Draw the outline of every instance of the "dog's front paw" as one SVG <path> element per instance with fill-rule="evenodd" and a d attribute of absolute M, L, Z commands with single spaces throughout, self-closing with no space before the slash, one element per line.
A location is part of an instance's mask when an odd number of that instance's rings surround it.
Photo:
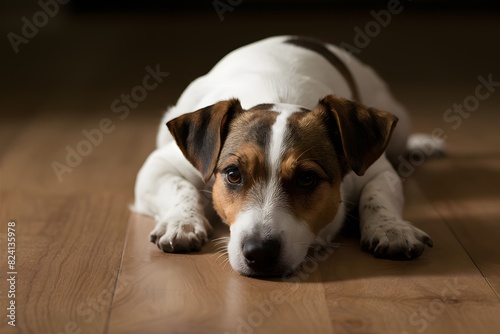
<path fill-rule="evenodd" d="M 199 251 L 203 245 L 207 240 L 208 235 L 211 230 L 211 226 L 206 218 L 201 215 L 198 214 L 185 217 L 181 215 L 170 215 L 161 219 L 150 234 L 150 241 L 158 246 L 158 248 L 164 252 L 171 253 L 177 253 L 195 251 Z"/>
<path fill-rule="evenodd" d="M 387 221 L 383 222 L 376 222 L 364 225 L 362 232 L 361 241 L 363 249 L 372 253 L 377 257 L 399 260 L 408 260 L 418 258 L 424 250 L 426 245 L 432 247 L 433 243 L 430 237 L 424 232 L 405 221 Z"/>

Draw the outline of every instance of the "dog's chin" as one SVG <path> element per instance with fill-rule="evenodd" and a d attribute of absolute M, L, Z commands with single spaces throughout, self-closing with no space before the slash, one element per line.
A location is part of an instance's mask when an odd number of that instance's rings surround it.
<path fill-rule="evenodd" d="M 270 269 L 263 270 L 259 270 L 253 269 L 247 266 L 244 268 L 238 268 L 236 269 L 241 275 L 254 278 L 283 278 L 288 276 L 296 270 L 291 267 L 279 264 Z"/>
<path fill-rule="evenodd" d="M 277 266 L 269 270 L 261 271 L 250 268 L 249 267 L 245 268 L 240 268 L 236 269 L 241 275 L 254 278 L 259 278 L 263 279 L 267 278 L 272 279 L 278 278 L 285 279 L 291 275 L 295 272 L 298 266 L 294 268 L 286 266 Z"/>
<path fill-rule="evenodd" d="M 246 268 L 243 270 L 238 270 L 239 273 L 244 276 L 255 278 L 280 278 L 284 276 L 284 275 L 287 271 L 278 267 L 274 270 L 270 271 L 260 271 L 254 270 L 250 268 Z"/>

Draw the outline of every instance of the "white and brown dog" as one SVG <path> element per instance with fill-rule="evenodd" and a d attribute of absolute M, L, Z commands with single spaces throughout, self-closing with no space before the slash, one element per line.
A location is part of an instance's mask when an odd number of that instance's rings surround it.
<path fill-rule="evenodd" d="M 339 48 L 307 38 L 280 36 L 266 39 L 235 50 L 222 59 L 208 74 L 197 79 L 184 91 L 177 104 L 169 109 L 161 124 L 157 139 L 157 148 L 149 157 L 138 174 L 135 191 L 134 211 L 155 217 L 157 224 L 150 236 L 163 252 L 182 252 L 200 250 L 212 228 L 206 216 L 202 190 L 211 187 L 214 209 L 230 228 L 228 255 L 231 266 L 242 274 L 252 276 L 280 275 L 295 269 L 303 262 L 310 246 L 330 242 L 341 227 L 348 211 L 358 206 L 362 247 L 380 257 L 399 259 L 412 259 L 420 256 L 426 245 L 433 246 L 429 235 L 402 219 L 403 197 L 401 183 L 389 160 L 406 152 L 409 129 L 409 120 L 403 108 L 394 100 L 382 80 L 370 69 Z"/>

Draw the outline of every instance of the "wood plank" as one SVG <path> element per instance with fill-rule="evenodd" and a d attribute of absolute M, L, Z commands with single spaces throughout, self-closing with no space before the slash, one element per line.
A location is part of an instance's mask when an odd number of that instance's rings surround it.
<path fill-rule="evenodd" d="M 434 248 L 426 250 L 419 259 L 412 261 L 395 261 L 376 259 L 370 255 L 359 251 L 358 240 L 341 238 L 341 246 L 325 264 L 321 266 L 322 279 L 326 282 L 325 289 L 334 331 L 341 333 L 389 332 L 400 333 L 471 333 L 490 333 L 500 329 L 500 302 L 493 291 L 438 213 L 422 193 L 413 179 L 409 179 L 405 185 L 407 204 L 404 217 L 430 234 L 434 241 Z"/>
<path fill-rule="evenodd" d="M 498 246 L 498 242 L 500 234 L 500 197 L 489 201 L 482 200 L 478 201 L 470 200 L 471 201 L 441 203 L 436 206 L 446 221 L 450 221 L 453 229 L 468 254 L 481 271 L 500 299 L 500 250 Z"/>
<path fill-rule="evenodd" d="M 496 293 L 500 297 L 500 248 L 497 243 L 500 235 L 500 149 L 500 133 L 497 128 L 500 118 L 496 107 L 500 101 L 500 95 L 497 93 L 481 103 L 478 109 L 455 130 L 448 129 L 449 139 L 448 143 L 449 153 L 447 158 L 430 161 L 417 170 L 415 177 L 420 186 L 422 191 L 459 241 Z"/>
<path fill-rule="evenodd" d="M 101 331 L 104 325 L 113 291 L 123 243 L 124 229 L 119 225 L 125 225 L 128 213 L 122 208 L 126 200 L 123 196 L 107 194 L 84 198 L 78 195 L 61 197 L 47 196 L 42 199 L 36 195 L 9 196 L 5 203 L 9 207 L 7 217 L 15 217 L 17 237 L 17 317 L 18 329 L 24 332 L 63 332 L 71 328 L 77 329 L 87 332 Z M 6 216 L 2 215 L 3 222 Z M 7 237 L 2 233 L 2 238 Z"/>
<path fill-rule="evenodd" d="M 498 191 L 500 187 L 500 159 L 465 159 L 452 157 L 444 161 L 438 161 L 434 162 L 418 172 L 418 181 L 422 186 L 426 196 L 430 199 L 442 218 L 460 241 L 467 253 L 478 267 L 496 292 L 500 297 L 500 249 L 498 245 L 498 238 L 500 234 L 500 195 Z M 435 185 L 438 181 L 442 186 L 436 189 Z"/>
<path fill-rule="evenodd" d="M 79 330 L 83 333 L 103 333 L 108 316 L 123 248 L 135 176 L 141 162 L 151 150 L 154 135 L 147 131 L 152 125 L 147 118 L 137 122 L 123 122 L 97 146 L 93 150 L 72 173 L 65 175 L 63 182 L 58 181 L 51 166 L 52 161 L 65 159 L 65 145 L 75 145 L 84 138 L 80 130 L 94 127 L 102 117 L 98 113 L 84 117 L 38 117 L 20 133 L 2 159 L 2 169 L 1 198 L 2 202 L 0 239 L 6 241 L 7 221 L 13 219 L 17 224 L 17 328 L 7 326 L 6 322 L 1 322 L 1 333 L 49 333 L 72 332 Z M 8 297 L 2 292 L 0 299 L 3 310 Z M 6 261 L 0 261 L 1 272 L 6 272 Z M 1 280 L 1 290 L 6 291 L 6 280 Z M 3 255 L 7 244 L 1 242 Z M 134 160 L 130 160 L 130 154 L 134 154 Z"/>

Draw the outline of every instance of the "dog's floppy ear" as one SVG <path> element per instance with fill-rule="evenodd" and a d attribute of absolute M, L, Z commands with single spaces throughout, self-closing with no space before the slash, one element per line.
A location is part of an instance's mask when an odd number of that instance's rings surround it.
<path fill-rule="evenodd" d="M 227 135 L 230 122 L 236 114 L 242 112 L 242 108 L 238 99 L 230 99 L 232 100 L 221 101 L 215 104 L 187 114 L 182 115 L 168 122 L 167 125 L 177 144 L 186 158 L 190 161 L 193 166 L 199 170 L 203 178 L 204 182 L 208 182 L 213 174 L 223 143 Z"/>
<path fill-rule="evenodd" d="M 393 130 L 398 120 L 397 117 L 387 112 L 368 107 L 333 95 L 329 95 L 320 100 L 316 110 L 326 116 L 336 148 L 341 150 L 345 160 L 349 168 L 353 170 L 357 175 L 363 175 L 370 165 L 376 161 L 382 154 L 387 146 Z"/>

